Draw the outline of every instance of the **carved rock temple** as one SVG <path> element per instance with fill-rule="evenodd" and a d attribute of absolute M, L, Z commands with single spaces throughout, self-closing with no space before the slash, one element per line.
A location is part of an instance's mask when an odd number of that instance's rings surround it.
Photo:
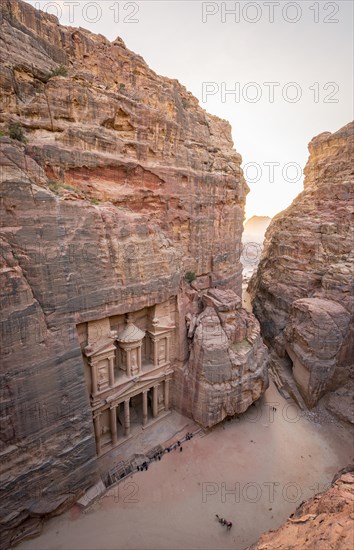
<path fill-rule="evenodd" d="M 87 386 L 90 397 L 97 455 L 101 454 L 125 441 L 139 428 L 145 429 L 153 422 L 170 412 L 170 386 L 173 374 L 171 363 L 175 361 L 174 318 L 174 300 L 136 312 L 81 324 L 77 327 L 83 356 Z"/>

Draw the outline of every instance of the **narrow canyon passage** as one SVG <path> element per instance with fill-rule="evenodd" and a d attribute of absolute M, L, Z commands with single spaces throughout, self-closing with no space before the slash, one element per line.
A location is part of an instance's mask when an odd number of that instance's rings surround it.
<path fill-rule="evenodd" d="M 305 2 L 290 2 L 278 11 L 279 27 L 262 17 L 256 32 L 253 17 L 259 3 L 234 3 L 250 21 L 231 27 L 233 16 L 225 2 L 39 2 L 35 0 L 0 0 L 0 311 L 0 550 L 176 549 L 303 550 L 351 549 L 354 470 L 350 425 L 354 426 L 353 395 L 353 242 L 352 228 L 354 127 L 350 89 L 352 27 L 348 1 L 316 3 L 305 13 Z M 130 16 L 122 11 L 136 3 L 136 25 L 120 25 Z M 322 497 L 297 506 L 327 488 L 338 470 L 345 467 L 339 478 Z M 298 3 L 305 26 L 291 17 Z M 233 523 L 230 531 L 217 520 L 218 515 Z M 339 19 L 329 16 L 334 3 Z M 95 8 L 103 14 L 93 23 Z M 285 399 L 289 394 L 300 408 Z M 162 444 L 172 452 L 162 455 Z M 183 446 L 169 447 L 179 439 Z"/>
<path fill-rule="evenodd" d="M 183 452 L 173 452 L 164 456 L 161 462 L 152 463 L 148 471 L 137 473 L 111 490 L 84 513 L 76 506 L 64 515 L 53 519 L 44 525 L 43 533 L 39 538 L 22 542 L 18 548 L 39 550 L 74 549 L 125 549 L 230 548 L 241 550 L 256 541 L 262 532 L 279 527 L 302 501 L 325 489 L 337 471 L 352 459 L 352 443 L 345 431 L 334 424 L 322 424 L 305 418 L 295 405 L 288 403 L 278 392 L 272 383 L 259 402 L 240 418 L 220 424 L 205 436 L 194 438 L 183 445 Z M 215 513 L 234 522 L 229 532 L 215 520 Z"/>

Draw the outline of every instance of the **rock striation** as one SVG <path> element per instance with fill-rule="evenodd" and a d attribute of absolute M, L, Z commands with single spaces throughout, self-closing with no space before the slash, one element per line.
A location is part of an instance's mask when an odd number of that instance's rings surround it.
<path fill-rule="evenodd" d="M 111 423 L 124 422 L 129 430 L 129 398 L 124 404 L 124 414 L 115 401 L 115 377 L 139 373 L 128 382 L 133 388 L 137 377 L 148 379 L 142 360 L 152 358 L 154 371 L 172 369 L 176 376 L 163 396 L 157 384 L 152 396 L 154 415 L 169 402 L 207 427 L 231 413 L 244 411 L 265 389 L 267 381 L 265 350 L 261 343 L 257 321 L 240 309 L 241 279 L 240 249 L 245 199 L 248 189 L 240 167 L 241 157 L 233 148 L 229 123 L 206 113 L 178 81 L 157 76 L 140 57 L 127 49 L 119 37 L 113 42 L 82 29 L 60 26 L 57 19 L 18 0 L 3 0 L 0 5 L 0 77 L 1 285 L 1 334 L 3 357 L 1 368 L 1 497 L 0 501 L 1 545 L 5 548 L 40 530 L 42 518 L 62 511 L 98 480 L 97 441 L 118 440 Z M 136 345 L 119 339 L 126 329 L 125 321 L 142 337 Z M 213 364 L 213 377 L 220 369 L 222 382 L 206 376 L 214 354 L 221 359 Z M 210 317 L 214 333 L 211 344 L 203 333 Z M 99 377 L 93 383 L 98 395 L 90 395 L 89 369 Z M 143 418 L 149 420 L 145 407 L 150 406 L 144 393 Z M 119 341 L 121 366 L 114 365 Z M 101 412 L 101 426 L 93 415 Z"/>
<path fill-rule="evenodd" d="M 303 398 L 309 407 L 315 406 L 323 395 L 349 383 L 353 373 L 353 243 L 352 220 L 354 195 L 353 190 L 354 124 L 351 123 L 333 134 L 326 132 L 313 139 L 309 146 L 310 156 L 305 169 L 304 191 L 295 199 L 289 208 L 275 217 L 267 230 L 263 254 L 257 272 L 251 280 L 249 287 L 253 303 L 254 311 L 260 322 L 263 336 L 271 350 L 271 367 L 278 381 L 286 379 L 286 371 L 290 369 Z M 331 411 L 335 410 L 335 393 L 331 400 Z"/>
<path fill-rule="evenodd" d="M 300 548 L 306 550 L 312 550 L 316 548 L 323 550 L 344 549 L 352 547 L 353 537 L 353 506 L 354 502 L 353 491 L 354 479 L 353 466 L 344 469 L 335 476 L 331 486 L 328 490 L 301 504 L 284 525 L 275 531 L 271 531 L 261 536 L 257 543 L 251 546 L 248 550 L 294 550 Z"/>

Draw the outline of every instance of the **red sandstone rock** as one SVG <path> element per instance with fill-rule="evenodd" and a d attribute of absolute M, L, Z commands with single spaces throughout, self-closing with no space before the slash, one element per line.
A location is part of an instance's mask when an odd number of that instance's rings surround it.
<path fill-rule="evenodd" d="M 345 383 L 351 376 L 353 364 L 353 309 L 354 301 L 352 289 L 353 277 L 353 235 L 351 222 L 353 199 L 354 124 L 352 123 L 332 134 L 327 132 L 313 139 L 309 146 L 310 156 L 305 171 L 304 191 L 295 199 L 289 208 L 275 217 L 267 230 L 263 254 L 258 270 L 249 285 L 255 313 L 261 324 L 263 335 L 272 350 L 272 364 L 282 377 L 282 365 L 292 365 L 295 379 L 308 406 L 314 406 L 323 395 Z"/>
<path fill-rule="evenodd" d="M 353 468 L 348 468 L 344 470 L 350 470 L 335 478 L 330 489 L 317 495 L 312 499 L 301 504 L 283 526 L 276 530 L 262 535 L 257 543 L 251 546 L 248 550 L 296 550 L 300 548 L 306 550 L 332 550 L 336 548 L 340 550 L 346 550 L 353 547 L 353 527 L 354 481 Z"/>
<path fill-rule="evenodd" d="M 175 372 L 176 393 L 176 407 L 186 412 L 202 425 L 208 427 L 215 425 L 226 417 L 245 412 L 250 405 L 259 398 L 268 386 L 267 361 L 267 351 L 260 336 L 258 323 L 253 315 L 240 308 L 240 298 L 230 290 L 211 289 L 203 295 L 204 311 L 191 319 L 189 333 L 191 354 L 188 362 L 183 370 L 179 369 Z"/>

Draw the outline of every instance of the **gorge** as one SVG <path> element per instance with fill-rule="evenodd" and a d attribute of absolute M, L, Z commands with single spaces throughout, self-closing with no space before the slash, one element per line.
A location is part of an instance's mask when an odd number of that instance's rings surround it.
<path fill-rule="evenodd" d="M 332 134 L 327 131 L 313 139 L 309 145 L 310 156 L 305 169 L 304 191 L 297 197 L 289 208 L 274 218 L 266 234 L 264 250 L 257 273 L 251 278 L 250 289 L 255 313 L 262 324 L 262 333 L 271 350 L 271 367 L 274 371 L 279 384 L 300 401 L 304 400 L 309 407 L 314 407 L 322 397 L 327 407 L 344 421 L 352 423 L 353 369 L 353 193 L 354 172 L 353 168 L 354 122 Z M 293 376 L 288 376 L 290 368 Z"/>
<path fill-rule="evenodd" d="M 55 16 L 40 12 L 20 0 L 4 0 L 0 5 L 0 71 L 1 289 L 1 502 L 0 506 L 1 548 L 8 549 L 41 532 L 44 520 L 69 510 L 94 487 L 109 488 L 109 471 L 118 461 L 138 465 L 152 457 L 137 458 L 140 441 L 155 430 L 163 434 L 153 442 L 160 453 L 172 417 L 205 435 L 206 447 L 195 438 L 190 448 L 212 456 L 213 436 L 223 449 L 222 429 L 231 434 L 227 458 L 240 451 L 240 470 L 243 462 L 242 449 L 235 450 L 234 441 L 249 442 L 252 411 L 270 407 L 269 392 L 276 395 L 273 382 L 269 388 L 268 367 L 280 391 L 283 407 L 296 402 L 304 416 L 298 433 L 315 433 L 306 415 L 320 400 L 340 423 L 338 437 L 328 428 L 334 440 L 326 467 L 326 479 L 349 460 L 350 444 L 339 445 L 350 423 L 352 328 L 352 244 L 350 232 L 353 124 L 311 141 L 304 193 L 269 225 L 260 264 L 249 285 L 255 314 L 242 308 L 242 238 L 245 202 L 248 189 L 241 167 L 242 157 L 233 147 L 229 123 L 207 113 L 178 81 L 158 76 L 118 38 L 113 42 L 82 28 L 62 27 Z M 328 431 L 321 429 L 315 452 L 321 452 Z M 256 438 L 266 438 L 261 424 L 256 424 Z M 277 429 L 286 433 L 284 418 Z M 350 483 L 348 472 L 343 483 Z"/>

